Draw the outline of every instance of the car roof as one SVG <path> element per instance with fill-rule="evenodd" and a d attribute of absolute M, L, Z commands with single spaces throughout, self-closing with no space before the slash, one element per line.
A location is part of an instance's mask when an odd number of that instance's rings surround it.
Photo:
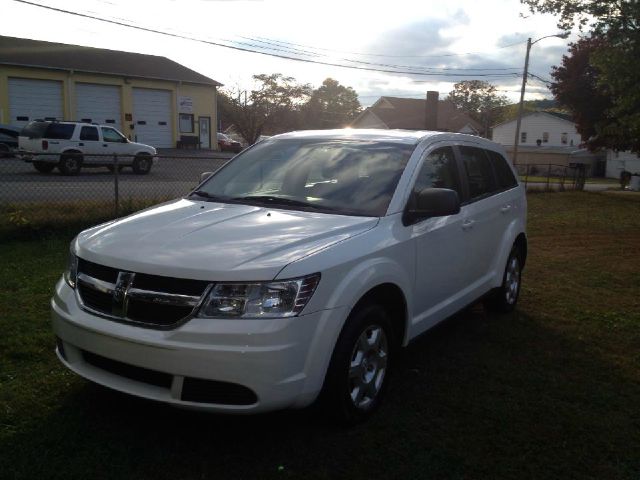
<path fill-rule="evenodd" d="M 347 129 L 319 130 L 296 131 L 275 136 L 271 139 L 351 139 L 367 141 L 374 141 L 407 144 L 416 144 L 422 141 L 430 138 L 434 140 L 469 140 L 476 141 L 480 140 L 485 142 L 492 143 L 480 137 L 464 134 L 447 132 L 431 131 L 420 131 L 393 129 Z"/>
<path fill-rule="evenodd" d="M 0 124 L 0 130 L 6 131 L 9 132 L 14 132 L 18 133 L 21 131 L 22 127 L 18 127 L 11 125 L 4 124 Z"/>

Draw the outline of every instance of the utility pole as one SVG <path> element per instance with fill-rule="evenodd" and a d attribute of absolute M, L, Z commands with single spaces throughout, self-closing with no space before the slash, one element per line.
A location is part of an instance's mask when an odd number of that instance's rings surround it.
<path fill-rule="evenodd" d="M 544 39 L 554 37 L 562 39 L 566 39 L 569 35 L 569 32 L 564 32 L 559 34 L 549 35 L 539 38 L 532 42 L 531 38 L 528 38 L 527 45 L 521 92 L 517 120 L 513 154 L 512 156 L 514 165 L 518 164 L 517 163 L 518 147 L 520 139 L 520 132 L 523 109 L 525 91 L 528 74 L 529 58 L 532 45 Z"/>
<path fill-rule="evenodd" d="M 524 68 L 520 98 L 518 109 L 518 114 L 517 119 L 513 153 L 512 157 L 514 166 L 517 164 L 518 147 L 520 139 L 520 132 L 523 109 L 524 98 L 526 86 L 528 71 L 530 51 L 532 44 L 531 38 L 528 38 L 526 52 Z"/>

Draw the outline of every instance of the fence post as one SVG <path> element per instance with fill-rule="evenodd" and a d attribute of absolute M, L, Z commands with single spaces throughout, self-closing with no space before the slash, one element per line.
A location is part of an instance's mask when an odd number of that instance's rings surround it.
<path fill-rule="evenodd" d="M 525 193 L 527 190 L 528 179 L 530 166 L 529 164 L 526 164 L 525 181 Z"/>
<path fill-rule="evenodd" d="M 546 189 L 545 191 L 549 191 L 550 182 L 551 164 L 548 164 L 547 178 Z"/>
<path fill-rule="evenodd" d="M 117 218 L 119 214 L 119 171 L 118 158 L 117 154 L 114 154 L 114 182 L 114 189 L 115 211 L 115 218 Z"/>

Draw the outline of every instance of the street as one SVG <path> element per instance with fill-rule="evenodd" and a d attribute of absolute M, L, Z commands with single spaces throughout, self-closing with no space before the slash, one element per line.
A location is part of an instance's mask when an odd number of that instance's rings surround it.
<path fill-rule="evenodd" d="M 9 204 L 28 202 L 64 202 L 82 200 L 113 200 L 115 188 L 114 174 L 105 168 L 84 168 L 78 176 L 62 176 L 56 170 L 48 174 L 37 172 L 32 165 L 15 158 L 0 159 L 0 203 Z M 167 152 L 170 156 L 161 156 L 148 175 L 135 175 L 130 168 L 123 169 L 118 176 L 119 198 L 124 199 L 163 199 L 184 194 L 197 185 L 201 173 L 216 170 L 227 162 L 234 154 L 208 151 L 192 153 L 188 157 L 182 153 L 178 156 L 173 152 Z"/>

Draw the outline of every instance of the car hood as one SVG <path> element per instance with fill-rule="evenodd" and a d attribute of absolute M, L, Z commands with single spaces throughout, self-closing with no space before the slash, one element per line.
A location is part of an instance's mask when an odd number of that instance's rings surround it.
<path fill-rule="evenodd" d="M 271 280 L 288 264 L 374 227 L 378 222 L 377 218 L 350 216 L 269 208 L 259 206 L 196 201 L 181 199 L 139 212 L 133 215 L 84 231 L 77 237 L 74 248 L 79 257 L 97 263 L 125 270 L 159 275 L 206 280 Z"/>

